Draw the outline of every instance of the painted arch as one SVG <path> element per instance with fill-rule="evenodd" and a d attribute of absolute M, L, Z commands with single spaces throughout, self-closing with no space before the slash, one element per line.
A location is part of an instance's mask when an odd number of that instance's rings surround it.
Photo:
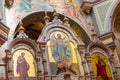
<path fill-rule="evenodd" d="M 29 37 L 35 41 L 37 40 L 39 35 L 40 35 L 42 31 L 45 26 L 44 23 L 45 25 L 44 19 L 45 13 L 43 12 L 34 12 L 36 13 L 32 13 L 23 18 L 22 20 L 24 28 L 26 29 L 25 32 Z M 82 38 L 82 40 L 85 44 L 86 48 L 90 41 L 90 38 L 85 28 L 83 27 L 74 20 L 68 17 L 70 21 L 70 25 L 72 26 L 70 26 L 74 31 L 74 33 L 75 31 L 77 35 L 81 40 Z M 19 26 L 18 24 L 14 33 L 14 39 L 18 33 Z M 60 14 L 59 13 L 59 17 L 62 21 L 64 19 L 64 15 Z M 48 12 L 48 16 L 53 16 L 53 12 Z M 54 17 L 50 17 L 51 19 Z"/>

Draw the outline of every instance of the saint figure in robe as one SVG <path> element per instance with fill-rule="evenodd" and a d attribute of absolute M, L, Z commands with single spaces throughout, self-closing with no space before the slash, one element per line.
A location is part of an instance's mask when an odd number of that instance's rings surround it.
<path fill-rule="evenodd" d="M 103 80 L 108 80 L 108 77 L 106 71 L 106 66 L 105 62 L 101 59 L 100 60 L 100 56 L 98 56 L 98 63 L 96 64 L 97 70 L 97 77 L 99 77 L 99 76 L 103 78 Z"/>
<path fill-rule="evenodd" d="M 25 57 L 24 59 L 25 53 L 21 53 L 21 56 L 18 57 L 17 62 L 17 67 L 16 71 L 18 75 L 19 73 L 19 80 L 27 80 L 28 76 L 28 71 L 30 66 L 29 65 L 25 59 Z"/>
<path fill-rule="evenodd" d="M 51 45 L 50 45 L 52 49 L 52 54 L 57 63 L 61 63 L 65 58 L 68 60 L 69 63 L 71 55 L 70 49 L 70 46 L 67 46 L 70 44 L 64 39 L 65 37 L 62 39 L 61 34 L 57 34 L 57 38 L 56 39 L 51 41 Z"/>

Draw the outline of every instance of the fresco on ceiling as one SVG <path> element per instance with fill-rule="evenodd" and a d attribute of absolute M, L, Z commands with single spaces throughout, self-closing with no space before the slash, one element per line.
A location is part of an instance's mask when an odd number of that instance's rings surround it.
<path fill-rule="evenodd" d="M 15 0 L 15 2 L 14 7 L 18 7 L 16 8 L 18 12 L 25 12 L 26 13 L 34 11 L 43 11 L 45 10 L 50 11 L 54 11 L 52 10 L 57 9 L 55 10 L 61 13 L 63 13 L 69 16 L 74 17 L 78 17 L 80 10 L 79 6 L 80 4 L 79 0 Z"/>
<path fill-rule="evenodd" d="M 81 22 L 79 24 L 85 29 L 87 29 L 88 28 L 86 24 L 86 22 L 87 22 L 85 17 L 83 15 L 80 8 L 80 1 L 78 0 L 64 0 L 64 3 L 63 10 L 64 8 L 63 13 L 67 16 L 68 16 L 72 18 L 74 18 L 79 21 Z"/>
<path fill-rule="evenodd" d="M 95 53 L 91 56 L 92 59 L 92 63 L 95 75 L 96 76 L 98 80 L 112 80 L 112 77 L 110 69 L 109 63 L 106 57 L 101 54 L 102 53 L 97 52 Z"/>
<path fill-rule="evenodd" d="M 53 11 L 54 9 L 58 12 L 62 14 L 66 15 L 79 21 L 81 22 L 79 23 L 82 27 L 86 29 L 86 26 L 83 24 L 85 24 L 85 20 L 82 15 L 79 5 L 80 5 L 80 1 L 78 0 L 14 0 L 14 4 L 12 8 L 6 11 L 6 13 L 10 13 L 9 14 L 5 16 L 7 17 L 6 19 L 8 22 L 8 26 L 12 27 L 16 27 L 17 24 L 19 19 L 18 18 L 18 17 L 21 18 L 21 19 L 29 14 L 33 13 L 34 12 L 43 11 L 47 10 L 45 11 Z M 12 21 L 10 20 L 13 19 Z"/>
<path fill-rule="evenodd" d="M 31 4 L 32 0 L 20 0 L 19 5 L 19 9 L 20 13 L 21 11 L 30 12 L 31 10 Z"/>
<path fill-rule="evenodd" d="M 14 77 L 18 79 L 22 80 L 26 79 L 25 80 L 30 78 L 31 77 L 35 77 L 35 63 L 32 55 L 29 51 L 24 49 L 22 49 L 15 51 L 15 52 L 13 56 L 13 58 L 14 64 L 13 62 L 14 68 Z"/>
<path fill-rule="evenodd" d="M 50 35 L 50 41 L 47 42 L 48 46 L 49 46 L 48 51 L 49 56 L 49 60 L 51 64 L 52 72 L 54 74 L 59 74 L 63 72 L 69 71 L 73 73 L 74 74 L 79 74 L 79 70 L 78 61 L 76 55 L 76 51 L 74 49 L 74 44 L 70 41 L 68 37 L 65 33 L 58 31 L 54 32 Z"/>
<path fill-rule="evenodd" d="M 78 4 L 77 4 L 75 0 L 64 0 L 64 14 L 71 17 L 76 18 L 79 16 L 80 9 Z"/>

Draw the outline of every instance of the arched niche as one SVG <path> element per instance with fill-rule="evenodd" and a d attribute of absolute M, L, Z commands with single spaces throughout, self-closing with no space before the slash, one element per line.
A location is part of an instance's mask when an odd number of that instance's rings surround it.
<path fill-rule="evenodd" d="M 84 55 L 88 56 L 89 54 L 89 58 L 87 57 L 86 57 L 88 64 L 88 66 L 92 65 L 91 66 L 89 69 L 91 76 L 93 74 L 97 80 L 102 79 L 107 79 L 112 80 L 113 78 L 114 73 L 113 75 L 114 69 L 113 62 L 110 61 L 114 59 L 112 57 L 112 53 L 109 48 L 110 47 L 108 47 L 99 40 L 97 39 L 95 40 L 94 40 L 88 45 L 86 54 Z"/>
<path fill-rule="evenodd" d="M 50 40 L 47 41 L 48 50 L 47 53 L 48 51 L 48 56 L 50 64 L 51 71 L 52 75 L 57 75 L 63 72 L 64 72 L 62 67 L 65 67 L 65 65 L 67 65 L 66 67 L 68 67 L 68 69 L 69 67 L 68 72 L 70 71 L 72 74 L 76 75 L 80 75 L 80 69 L 78 59 L 80 57 L 77 57 L 77 51 L 75 50 L 75 46 L 74 42 L 72 42 L 67 34 L 62 31 L 53 31 L 55 32 L 51 32 L 49 36 Z M 57 36 L 58 34 L 61 35 L 61 39 L 58 40 L 58 36 Z M 67 59 L 67 61 L 65 64 L 65 60 Z M 60 40 L 61 40 L 60 42 L 56 42 Z M 61 70 L 60 72 L 58 69 L 58 68 Z M 60 47 L 59 45 L 60 43 Z M 56 53 L 56 57 L 55 55 Z M 55 51 L 57 52 L 54 52 Z"/>
<path fill-rule="evenodd" d="M 98 50 L 92 52 L 91 59 L 92 64 L 94 73 L 96 77 L 96 79 L 107 79 L 112 80 L 111 68 L 109 60 L 103 53 L 103 51 L 102 51 L 98 49 Z M 104 74 L 101 74 L 102 73 Z"/>
<path fill-rule="evenodd" d="M 87 50 L 87 53 L 90 53 L 91 50 L 95 48 L 99 48 L 106 52 L 106 54 L 104 54 L 108 57 L 109 57 L 113 54 L 112 53 L 109 47 L 107 46 L 99 40 L 95 40 L 97 41 L 92 41 L 88 46 L 86 50 Z"/>
<path fill-rule="evenodd" d="M 52 33 L 51 32 L 57 31 L 61 31 L 66 33 L 74 43 L 78 43 L 75 45 L 77 46 L 77 44 L 81 44 L 85 44 L 83 40 L 82 42 L 82 39 L 78 37 L 78 35 L 72 30 L 73 29 L 69 27 L 64 25 L 58 25 L 58 26 L 53 24 L 52 25 L 46 26 L 44 28 L 37 41 L 38 42 L 45 42 L 50 39 L 50 36 L 48 36 Z"/>
<path fill-rule="evenodd" d="M 10 44 L 7 50 L 6 51 L 6 59 L 5 57 L 6 61 L 7 67 L 8 78 L 13 80 L 14 79 L 16 80 L 24 77 L 28 77 L 25 79 L 29 79 L 36 80 L 37 78 L 37 72 L 39 71 L 38 68 L 39 62 L 38 64 L 40 56 L 39 57 L 38 52 L 40 52 L 39 48 L 38 48 L 36 43 L 32 40 L 29 38 L 28 37 L 24 32 L 19 32 L 19 36 L 18 34 L 17 36 Z"/>
<path fill-rule="evenodd" d="M 44 18 L 45 14 L 42 10 L 41 12 L 36 12 L 28 15 L 22 19 L 23 25 L 25 29 L 25 33 L 33 40 L 36 41 L 41 33 L 45 26 Z M 85 29 L 79 24 L 75 21 L 68 17 L 69 19 L 71 29 L 73 29 L 78 36 L 78 37 L 82 39 L 82 40 L 85 44 L 85 47 L 87 47 L 88 43 L 89 45 L 90 39 L 87 33 L 86 29 Z M 47 12 L 47 15 L 50 16 L 50 21 L 54 20 L 53 19 L 53 13 L 55 12 Z M 14 33 L 14 39 L 18 33 L 19 26 L 18 24 Z M 61 14 L 59 14 L 59 18 L 62 20 L 63 20 L 65 15 Z"/>
<path fill-rule="evenodd" d="M 33 53 L 28 50 L 24 48 L 22 50 L 22 48 L 18 50 L 16 50 L 13 54 L 13 69 L 14 67 L 13 71 L 14 75 L 14 79 L 17 79 L 20 75 L 21 74 L 17 73 L 17 70 L 19 70 L 20 61 L 19 63 L 18 58 L 22 55 L 20 54 L 24 52 L 25 54 L 24 59 L 25 57 L 26 62 L 29 66 L 29 69 L 27 71 L 28 78 L 31 79 L 36 80 L 34 79 L 36 76 L 36 72 L 35 68 L 36 64 L 35 60 L 32 54 Z M 24 70 L 24 68 L 26 67 L 22 66 Z M 23 74 L 25 73 L 24 71 Z"/>
<path fill-rule="evenodd" d="M 84 45 L 84 43 L 81 38 L 78 38 L 77 34 L 73 31 L 75 30 L 71 30 L 73 29 L 69 27 L 71 26 L 66 26 L 63 24 L 58 25 L 54 24 L 49 24 L 51 25 L 47 25 L 43 28 L 42 32 L 39 37 L 37 41 L 39 43 L 39 47 L 43 41 L 44 42 L 48 45 L 45 46 L 45 55 L 44 55 L 47 61 L 47 69 L 50 75 L 58 75 L 63 73 L 67 71 L 71 74 L 74 75 L 78 75 L 75 77 L 78 77 L 82 73 L 84 72 L 82 68 L 80 67 L 83 67 L 81 61 L 80 54 L 78 50 L 78 45 Z M 57 34 L 60 34 L 62 39 L 61 38 L 60 43 L 63 42 L 64 44 L 64 38 L 65 38 L 67 43 L 68 41 L 69 43 L 69 47 L 70 47 L 69 49 L 74 53 L 70 54 L 74 56 L 72 56 L 72 61 L 70 61 L 74 64 L 71 64 L 75 67 L 72 69 L 69 65 L 69 70 L 66 70 L 57 74 L 56 70 L 57 72 L 58 68 L 57 70 L 58 66 L 58 63 L 56 66 L 57 61 L 56 63 L 55 57 L 53 57 L 53 48 L 51 48 L 52 45 L 50 44 L 54 44 L 54 41 L 56 45 L 57 44 L 60 44 L 58 43 L 56 43 L 56 42 L 58 39 Z M 57 48 L 57 45 L 54 46 L 54 50 L 56 46 Z M 53 38 L 54 40 L 55 37 L 55 40 L 52 41 Z M 63 61 L 65 60 L 62 57 Z M 62 46 L 66 46 L 64 45 L 62 44 Z M 63 34 L 64 36 L 64 37 L 63 39 Z M 67 46 L 66 48 L 68 48 Z M 62 51 L 61 49 L 60 51 Z M 62 63 L 61 61 L 60 63 Z M 65 67 L 64 65 L 63 67 Z M 74 68 L 76 67 L 76 69 Z M 71 72 L 70 70 L 71 68 Z M 77 70 L 77 74 L 76 72 Z M 51 69 L 52 68 L 54 69 Z M 75 72 L 74 70 L 75 69 Z"/>

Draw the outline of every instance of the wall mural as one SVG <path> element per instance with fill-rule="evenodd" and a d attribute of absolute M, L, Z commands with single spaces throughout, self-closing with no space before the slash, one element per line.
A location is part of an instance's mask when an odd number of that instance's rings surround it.
<path fill-rule="evenodd" d="M 15 77 L 20 79 L 21 80 L 28 79 L 30 77 L 35 77 L 35 64 L 34 59 L 32 55 L 29 51 L 24 49 L 22 49 L 15 51 L 15 52 L 13 56 L 13 58 L 14 64 L 13 62 L 14 68 L 14 75 Z"/>
<path fill-rule="evenodd" d="M 74 2 L 71 0 L 64 0 L 64 13 L 65 15 L 75 18 L 73 17 L 78 17 L 78 13 L 74 5 Z"/>
<path fill-rule="evenodd" d="M 50 62 L 52 67 L 51 66 L 53 74 L 60 74 L 58 73 L 69 71 L 73 73 L 74 74 L 79 74 L 79 68 L 77 59 L 75 50 L 74 49 L 74 44 L 71 42 L 66 34 L 62 32 L 56 31 L 57 32 L 53 32 L 50 36 L 50 41 L 47 42 L 49 43 L 47 43 L 49 47 L 48 49 L 49 59 Z M 56 71 L 55 69 L 56 67 Z"/>
<path fill-rule="evenodd" d="M 55 8 L 58 12 L 63 13 L 68 16 L 75 18 L 78 18 L 80 15 L 80 9 L 79 4 L 80 6 L 80 1 L 78 0 L 15 0 L 14 4 L 15 12 L 15 13 L 17 16 L 24 15 L 30 12 L 37 11 L 45 11 L 43 10 L 52 11 L 53 11 Z"/>
<path fill-rule="evenodd" d="M 91 56 L 92 60 L 92 63 L 95 75 L 97 78 L 97 79 L 104 80 L 109 80 L 107 79 L 112 80 L 111 77 L 112 77 L 110 69 L 109 63 L 106 57 L 101 54 L 102 53 L 97 52 L 95 53 Z"/>
<path fill-rule="evenodd" d="M 30 12 L 31 10 L 31 1 L 33 0 L 20 0 L 19 5 L 19 9 L 20 13 L 21 11 Z"/>
<path fill-rule="evenodd" d="M 25 17 L 26 16 L 31 13 L 41 11 L 50 11 L 50 12 L 54 10 L 55 8 L 56 10 L 56 11 L 60 13 L 68 16 L 75 19 L 75 20 L 80 21 L 79 25 L 80 23 L 81 27 L 85 28 L 86 31 L 89 28 L 86 28 L 87 26 L 85 22 L 86 22 L 86 21 L 82 13 L 81 14 L 81 10 L 79 6 L 80 6 L 80 1 L 78 0 L 14 0 L 14 3 L 11 9 L 6 10 L 6 15 L 7 13 L 6 18 L 7 16 L 6 20 L 9 27 L 11 27 L 12 30 L 14 30 L 18 22 L 18 17 L 21 18 Z M 12 21 L 9 19 L 13 19 Z"/>

